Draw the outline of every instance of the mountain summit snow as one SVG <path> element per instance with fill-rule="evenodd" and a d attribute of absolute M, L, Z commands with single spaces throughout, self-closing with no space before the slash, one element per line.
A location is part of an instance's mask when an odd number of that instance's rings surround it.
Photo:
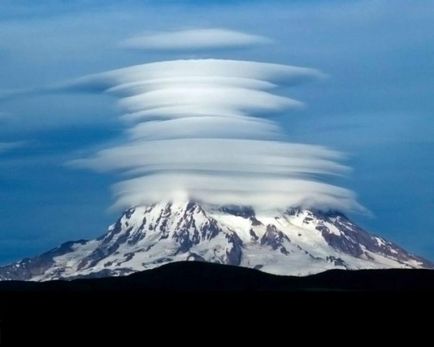
<path fill-rule="evenodd" d="M 303 276 L 331 269 L 423 268 L 433 268 L 434 264 L 419 257 L 410 254 L 398 246 L 380 237 L 369 234 L 339 212 L 325 212 L 303 209 L 292 209 L 258 214 L 251 208 L 238 206 L 208 207 L 192 201 L 164 202 L 148 206 L 140 206 L 126 210 L 114 225 L 109 227 L 108 231 L 98 239 L 67 242 L 52 250 L 34 258 L 27 258 L 16 263 L 0 268 L 0 280 L 31 280 L 40 281 L 64 278 L 118 276 L 153 268 L 167 263 L 186 260 L 211 262 L 249 267 L 276 274 Z"/>

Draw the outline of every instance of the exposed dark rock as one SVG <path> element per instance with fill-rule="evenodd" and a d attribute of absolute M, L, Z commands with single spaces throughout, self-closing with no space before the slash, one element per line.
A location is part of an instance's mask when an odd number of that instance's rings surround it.
<path fill-rule="evenodd" d="M 164 258 L 161 258 L 155 261 L 154 264 L 159 264 L 172 261 L 172 258 L 166 257 L 162 257 Z"/>
<path fill-rule="evenodd" d="M 126 218 L 126 219 L 130 219 L 134 212 L 135 212 L 135 208 L 131 208 L 127 210 L 124 214 Z"/>
<path fill-rule="evenodd" d="M 96 249 L 89 255 L 81 260 L 77 268 L 79 270 L 85 267 L 92 267 L 99 263 L 102 260 L 107 257 L 116 252 L 119 247 L 128 240 L 132 229 L 132 227 L 130 227 L 126 230 L 112 243 L 114 234 L 110 234 L 112 233 L 107 234 L 107 238 L 103 238 L 101 245 Z"/>
<path fill-rule="evenodd" d="M 201 235 L 203 239 L 207 239 L 209 240 L 217 236 L 221 231 L 220 227 L 218 225 L 217 221 L 211 218 L 208 219 L 209 222 L 204 225 L 205 226 L 201 228 Z"/>
<path fill-rule="evenodd" d="M 357 225 L 353 223 L 342 213 L 335 211 L 322 212 L 314 210 L 314 214 L 317 218 L 328 222 L 332 224 L 341 232 L 342 236 L 331 234 L 328 229 L 318 225 L 317 229 L 320 230 L 327 241 L 333 247 L 344 252 L 357 257 L 361 257 L 365 253 L 361 246 L 374 253 L 381 254 L 397 259 L 399 261 L 407 261 L 413 259 L 420 261 L 425 267 L 432 267 L 433 264 L 422 258 L 412 255 L 397 245 L 367 232 Z"/>
<path fill-rule="evenodd" d="M 242 249 L 243 245 L 242 241 L 235 232 L 231 234 L 225 234 L 226 238 L 228 241 L 232 246 L 229 250 L 226 251 L 227 263 L 230 265 L 238 265 L 241 263 L 242 255 Z"/>
<path fill-rule="evenodd" d="M 102 235 L 97 238 L 97 240 L 106 240 L 106 242 L 110 242 L 116 234 L 120 233 L 122 230 L 122 224 L 121 220 L 122 218 L 121 216 L 116 222 L 113 228 L 113 229 Z"/>
<path fill-rule="evenodd" d="M 337 266 L 341 266 L 346 267 L 346 264 L 344 260 L 340 258 L 333 256 L 328 256 L 327 255 L 326 260 L 332 263 Z"/>
<path fill-rule="evenodd" d="M 170 216 L 172 212 L 171 209 L 172 205 L 173 204 L 169 203 L 165 206 L 165 208 L 161 210 L 159 215 L 155 222 L 156 223 L 152 226 L 152 230 L 159 230 L 161 235 L 160 239 L 164 239 L 168 237 L 169 233 L 167 226 L 168 221 Z"/>
<path fill-rule="evenodd" d="M 167 233 L 163 234 L 161 234 L 159 238 L 159 240 L 167 239 L 169 236 L 169 234 Z"/>
<path fill-rule="evenodd" d="M 255 219 L 257 218 L 253 216 L 251 217 L 250 218 L 250 219 L 252 226 L 258 226 L 263 224 L 257 219 Z"/>
<path fill-rule="evenodd" d="M 320 231 L 321 231 L 322 235 L 328 244 L 332 247 L 347 254 L 351 255 L 355 257 L 359 257 L 364 253 L 360 245 L 352 240 L 342 236 L 331 233 L 327 227 L 323 225 L 319 225 L 315 228 Z"/>
<path fill-rule="evenodd" d="M 189 201 L 187 204 L 186 208 L 186 212 L 193 212 L 196 208 L 200 208 L 200 207 L 197 203 L 193 201 Z"/>
<path fill-rule="evenodd" d="M 194 244 L 192 240 L 190 238 L 190 234 L 188 230 L 189 229 L 183 229 L 181 230 L 175 234 L 174 238 L 175 238 L 179 245 L 179 247 L 176 253 L 176 254 L 180 253 L 184 253 L 188 251 Z"/>
<path fill-rule="evenodd" d="M 253 229 L 250 229 L 249 234 L 250 232 L 251 240 L 254 242 L 256 242 L 259 238 L 256 234 Z"/>
<path fill-rule="evenodd" d="M 299 208 L 289 208 L 284 212 L 288 215 L 292 215 L 296 216 L 300 213 L 301 213 L 302 210 Z"/>
<path fill-rule="evenodd" d="M 180 246 L 177 253 L 186 253 L 193 245 L 197 244 L 202 240 L 209 240 L 217 236 L 221 230 L 218 226 L 217 221 L 212 218 L 206 216 L 203 210 L 194 203 L 189 203 L 185 211 L 183 216 L 177 224 L 176 231 L 173 237 L 178 242 Z M 208 219 L 204 224 L 199 227 L 196 224 L 195 213 L 200 213 L 205 215 Z"/>
<path fill-rule="evenodd" d="M 314 220 L 312 217 L 305 217 L 303 221 L 303 223 L 308 224 Z"/>
<path fill-rule="evenodd" d="M 261 245 L 266 245 L 271 246 L 273 250 L 275 250 L 279 248 L 283 245 L 284 240 L 290 242 L 290 239 L 273 225 L 267 225 L 266 230 L 266 232 L 261 239 Z"/>
<path fill-rule="evenodd" d="M 135 253 L 133 252 L 128 252 L 130 253 L 126 253 L 124 256 L 125 258 L 123 262 L 126 262 L 132 259 L 135 255 Z"/>
<path fill-rule="evenodd" d="M 142 223 L 142 226 L 128 238 L 127 242 L 129 245 L 133 245 L 136 244 L 146 236 L 146 231 L 144 230 L 144 226 Z"/>
<path fill-rule="evenodd" d="M 280 248 L 280 252 L 285 255 L 289 255 L 289 253 L 285 247 L 283 246 L 281 247 Z"/>
<path fill-rule="evenodd" d="M 255 217 L 255 213 L 252 207 L 244 206 L 228 205 L 220 208 L 220 211 L 244 218 L 248 218 Z"/>

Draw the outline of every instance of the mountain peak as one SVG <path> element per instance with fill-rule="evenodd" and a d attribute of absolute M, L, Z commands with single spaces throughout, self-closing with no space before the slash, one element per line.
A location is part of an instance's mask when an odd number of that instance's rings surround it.
<path fill-rule="evenodd" d="M 0 269 L 0 279 L 41 280 L 82 277 L 117 276 L 157 267 L 167 263 L 186 260 L 211 262 L 249 267 L 272 273 L 288 275 L 306 275 L 332 269 L 412 268 L 433 267 L 432 263 L 410 254 L 397 245 L 378 236 L 371 235 L 339 212 L 293 208 L 272 212 L 255 211 L 252 207 L 231 205 L 221 206 L 208 206 L 195 201 L 181 199 L 174 201 L 163 201 L 147 206 L 138 206 L 127 209 L 105 234 L 95 240 L 68 242 L 40 256 L 23 260 Z"/>

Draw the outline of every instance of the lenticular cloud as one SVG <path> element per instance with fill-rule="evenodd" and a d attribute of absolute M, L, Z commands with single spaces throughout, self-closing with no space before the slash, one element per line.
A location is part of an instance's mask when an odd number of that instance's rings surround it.
<path fill-rule="evenodd" d="M 331 175 L 342 175 L 349 171 L 347 167 L 339 163 L 343 156 L 338 152 L 319 146 L 290 143 L 285 137 L 278 124 L 270 120 L 270 114 L 288 113 L 303 106 L 302 102 L 278 94 L 279 87 L 296 85 L 308 81 L 322 78 L 323 74 L 313 69 L 282 65 L 245 61 L 205 59 L 158 62 L 130 67 L 81 78 L 67 87 L 103 91 L 118 97 L 126 130 L 126 143 L 97 152 L 93 157 L 74 160 L 73 165 L 101 171 L 115 170 L 125 178 L 113 187 L 118 207 L 125 207 L 153 203 L 160 200 L 193 199 L 205 203 L 222 205 L 231 204 L 249 205 L 259 209 L 282 208 L 293 206 L 348 210 L 360 208 L 351 191 L 322 182 L 321 178 Z"/>
<path fill-rule="evenodd" d="M 141 36 L 130 38 L 122 43 L 123 47 L 148 50 L 170 51 L 183 50 L 213 49 L 217 49 L 235 47 L 243 47 L 271 43 L 272 41 L 266 37 L 239 32 L 231 30 L 216 28 L 206 28 L 202 29 L 198 29 L 163 32 L 150 33 Z"/>

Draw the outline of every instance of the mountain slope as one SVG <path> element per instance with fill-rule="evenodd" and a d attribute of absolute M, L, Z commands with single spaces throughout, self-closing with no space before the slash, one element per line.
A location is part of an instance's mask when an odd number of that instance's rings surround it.
<path fill-rule="evenodd" d="M 87 241 L 83 240 L 65 243 L 59 247 L 37 257 L 25 259 L 16 263 L 0 268 L 0 278 L 4 280 L 33 280 L 40 281 L 64 278 L 118 276 L 153 268 L 170 262 L 192 260 L 242 266 L 282 275 L 307 275 L 331 269 L 424 268 L 432 268 L 433 264 L 419 257 L 410 254 L 398 246 L 380 237 L 371 235 L 353 223 L 341 213 L 335 212 L 326 213 L 312 210 L 294 209 L 257 215 L 252 209 L 234 206 L 210 208 L 191 201 L 174 202 L 163 202 L 149 206 L 142 206 L 129 209 L 98 239 Z"/>

